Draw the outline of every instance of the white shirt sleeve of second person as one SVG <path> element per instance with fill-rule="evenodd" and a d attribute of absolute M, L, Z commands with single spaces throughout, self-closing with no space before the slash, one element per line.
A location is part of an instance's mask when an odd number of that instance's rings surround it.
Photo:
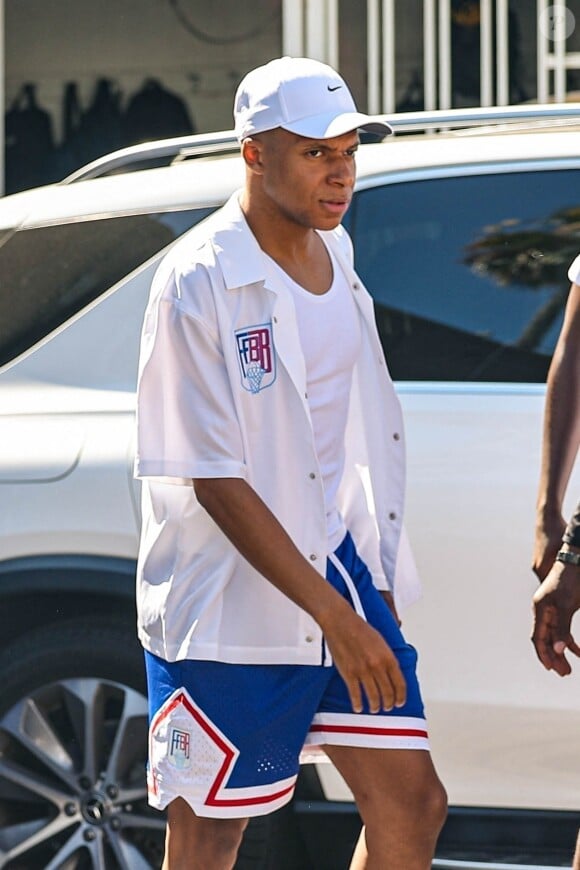
<path fill-rule="evenodd" d="M 168 482 L 185 483 L 197 478 L 220 477 L 246 477 L 241 435 L 229 380 L 221 348 L 216 324 L 198 312 L 186 311 L 173 273 L 169 278 L 161 297 L 147 312 L 142 337 L 139 380 L 137 394 L 137 451 L 134 476 L 170 478 Z"/>
<path fill-rule="evenodd" d="M 568 273 L 569 280 L 573 283 L 580 285 L 580 254 L 574 261 L 570 267 Z"/>

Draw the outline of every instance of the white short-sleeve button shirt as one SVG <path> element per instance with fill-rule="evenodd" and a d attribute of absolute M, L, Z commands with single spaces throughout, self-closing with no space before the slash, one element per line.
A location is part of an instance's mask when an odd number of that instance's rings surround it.
<path fill-rule="evenodd" d="M 192 478 L 235 477 L 246 479 L 273 512 L 303 554 L 322 573 L 326 572 L 327 540 L 324 497 L 306 394 L 306 375 L 291 291 L 265 267 L 264 257 L 240 210 L 236 193 L 225 206 L 179 241 L 163 259 L 154 279 L 143 328 L 138 389 L 136 475 L 142 479 L 142 528 L 137 577 L 139 637 L 145 648 L 167 660 L 191 658 L 248 663 L 321 664 L 322 640 L 319 625 L 249 565 L 196 500 Z M 378 588 L 393 589 L 400 607 L 418 596 L 419 584 L 412 556 L 401 526 L 404 497 L 404 444 L 400 406 L 386 367 L 375 324 L 372 300 L 353 270 L 351 242 L 342 228 L 323 234 L 353 291 L 362 336 L 361 350 L 355 367 L 347 427 L 345 468 L 337 505 Z"/>

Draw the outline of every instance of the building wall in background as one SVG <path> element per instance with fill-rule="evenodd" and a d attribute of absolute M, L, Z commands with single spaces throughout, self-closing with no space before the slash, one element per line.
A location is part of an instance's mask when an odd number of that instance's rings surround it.
<path fill-rule="evenodd" d="M 165 136 L 232 128 L 232 93 L 245 71 L 281 53 L 281 0 L 214 0 L 210 3 L 193 0 L 5 0 L 6 79 L 5 86 L 7 117 L 6 146 L 7 191 L 57 178 L 100 155 L 123 145 Z"/>
<path fill-rule="evenodd" d="M 305 9 L 337 3 L 339 66 L 362 110 L 368 109 L 369 68 L 366 0 L 150 0 L 4 0 L 5 86 L 6 125 L 5 130 L 6 193 L 61 178 L 96 157 L 127 144 L 166 136 L 231 128 L 232 93 L 242 76 L 251 68 L 283 53 L 282 14 L 306 21 Z M 395 106 L 400 111 L 423 108 L 423 0 L 395 0 Z M 535 100 L 537 92 L 537 4 L 532 0 L 510 0 L 513 57 L 518 59 L 510 101 Z M 452 100 L 454 107 L 478 105 L 479 27 L 457 26 L 462 10 L 479 6 L 477 0 L 450 0 L 453 19 Z M 566 51 L 580 51 L 580 0 L 568 0 L 567 5 L 578 23 L 567 40 Z M 569 91 L 580 91 L 580 71 L 570 70 L 567 75 Z"/>

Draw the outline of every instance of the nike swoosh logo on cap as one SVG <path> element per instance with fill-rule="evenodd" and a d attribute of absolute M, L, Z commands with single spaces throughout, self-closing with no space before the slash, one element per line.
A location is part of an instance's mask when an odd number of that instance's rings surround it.
<path fill-rule="evenodd" d="M 333 92 L 341 88 L 343 86 L 339 85 L 334 87 L 328 86 L 327 87 L 328 91 Z"/>

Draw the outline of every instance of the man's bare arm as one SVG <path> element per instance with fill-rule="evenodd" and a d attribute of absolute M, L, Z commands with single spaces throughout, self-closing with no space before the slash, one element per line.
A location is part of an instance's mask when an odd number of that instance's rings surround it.
<path fill-rule="evenodd" d="M 378 632 L 361 619 L 347 603 L 301 554 L 281 525 L 258 495 L 244 480 L 235 478 L 194 479 L 195 493 L 200 503 L 248 562 L 278 589 L 311 615 L 321 628 L 335 663 L 347 685 L 354 710 L 360 712 L 362 708 L 362 691 L 366 695 L 371 712 L 403 705 L 406 695 L 405 682 L 394 654 Z"/>
<path fill-rule="evenodd" d="M 545 406 L 540 479 L 537 502 L 535 543 L 533 558 L 533 570 L 542 581 L 551 568 L 560 545 L 565 524 L 562 514 L 562 505 L 567 485 L 577 454 L 580 441 L 580 286 L 573 284 L 570 291 L 563 325 L 548 374 Z"/>

